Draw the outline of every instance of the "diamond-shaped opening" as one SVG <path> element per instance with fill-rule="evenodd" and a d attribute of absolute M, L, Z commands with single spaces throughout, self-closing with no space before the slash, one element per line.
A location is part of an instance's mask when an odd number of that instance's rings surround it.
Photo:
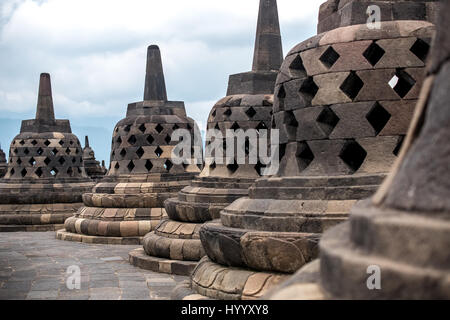
<path fill-rule="evenodd" d="M 69 143 L 71 145 L 73 145 L 74 143 L 71 139 Z"/>
<path fill-rule="evenodd" d="M 261 121 L 256 128 L 256 129 L 259 133 L 260 130 L 267 130 L 267 127 L 264 121 Z"/>
<path fill-rule="evenodd" d="M 329 69 L 333 66 L 340 57 L 340 55 L 336 52 L 332 46 L 330 46 L 321 56 L 319 59 L 325 66 Z"/>
<path fill-rule="evenodd" d="M 364 51 L 363 55 L 372 66 L 375 66 L 385 54 L 385 50 L 380 47 L 376 42 L 372 42 L 368 48 Z"/>
<path fill-rule="evenodd" d="M 155 149 L 155 155 L 156 153 L 157 157 L 160 157 L 162 155 L 163 151 L 159 146 Z"/>
<path fill-rule="evenodd" d="M 240 127 L 237 122 L 234 122 L 232 126 L 231 127 L 232 130 L 236 130 L 240 129 Z"/>
<path fill-rule="evenodd" d="M 357 96 L 364 85 L 364 83 L 356 73 L 356 72 L 352 71 L 349 75 L 344 81 L 340 87 L 340 90 L 346 94 L 351 100 L 354 100 Z"/>
<path fill-rule="evenodd" d="M 60 157 L 58 161 L 62 166 L 66 161 L 64 158 L 65 157 Z"/>
<path fill-rule="evenodd" d="M 216 109 L 214 109 L 211 114 L 212 117 L 214 118 L 216 115 Z"/>
<path fill-rule="evenodd" d="M 165 140 L 165 141 L 168 145 L 171 141 L 171 137 L 168 135 L 166 135 Z"/>
<path fill-rule="evenodd" d="M 411 48 L 410 47 L 410 51 L 418 57 L 421 61 L 425 62 L 427 57 L 430 50 L 430 45 L 425 41 L 419 38 L 418 38 Z"/>
<path fill-rule="evenodd" d="M 345 143 L 339 155 L 339 156 L 350 169 L 355 172 L 360 168 L 364 161 L 368 153 L 354 140 L 350 140 Z"/>
<path fill-rule="evenodd" d="M 125 132 L 129 132 L 131 129 L 131 125 L 126 125 L 128 126 L 125 126 L 124 130 Z"/>
<path fill-rule="evenodd" d="M 124 157 L 125 157 L 127 153 L 125 149 L 122 149 L 120 153 L 121 156 Z"/>
<path fill-rule="evenodd" d="M 298 121 L 297 121 L 295 116 L 292 110 L 290 110 L 284 112 L 284 123 L 288 126 L 296 128 L 298 128 Z"/>
<path fill-rule="evenodd" d="M 43 154 L 43 149 L 41 148 L 40 147 L 37 151 L 37 153 L 39 156 Z"/>
<path fill-rule="evenodd" d="M 44 145 L 48 147 L 51 143 L 49 140 L 46 140 L 44 143 Z"/>
<path fill-rule="evenodd" d="M 229 108 L 227 108 L 225 112 L 222 114 L 225 115 L 227 117 L 231 116 L 232 112 L 233 111 Z"/>
<path fill-rule="evenodd" d="M 21 176 L 24 177 L 26 176 L 27 172 L 28 171 L 24 168 L 21 172 Z"/>
<path fill-rule="evenodd" d="M 39 177 L 41 177 L 43 173 L 42 169 L 39 167 L 35 172 L 35 174 Z"/>
<path fill-rule="evenodd" d="M 16 154 L 18 154 L 18 149 L 16 147 L 16 150 L 15 148 L 13 152 Z"/>
<path fill-rule="evenodd" d="M 142 159 L 142 155 L 143 156 L 145 152 L 141 146 L 136 152 L 136 153 L 140 160 L 141 157 Z"/>
<path fill-rule="evenodd" d="M 300 55 L 297 55 L 296 57 L 291 63 L 289 67 L 289 69 L 292 71 L 290 72 L 294 74 L 297 76 L 306 76 L 307 73 Z"/>
<path fill-rule="evenodd" d="M 397 156 L 399 155 L 405 139 L 405 135 L 404 137 L 403 135 L 399 137 L 398 140 L 397 144 L 394 150 L 393 149 L 393 153 L 396 157 Z"/>
<path fill-rule="evenodd" d="M 404 98 L 410 91 L 415 84 L 416 82 L 408 73 L 401 69 L 398 69 L 395 76 L 392 78 L 389 84 L 398 95 L 402 98 Z"/>
<path fill-rule="evenodd" d="M 62 140 L 60 140 L 59 143 L 62 147 L 64 145 L 64 141 Z"/>
<path fill-rule="evenodd" d="M 120 144 L 122 143 L 122 140 L 120 136 L 117 138 L 117 143 Z"/>
<path fill-rule="evenodd" d="M 21 158 L 18 158 L 17 162 L 16 160 L 17 164 L 21 165 L 22 163 L 22 162 Z"/>
<path fill-rule="evenodd" d="M 77 166 L 77 170 L 80 175 L 82 172 L 82 170 L 78 167 Z"/>
<path fill-rule="evenodd" d="M 296 156 L 300 161 L 299 164 L 300 168 L 298 169 L 302 170 L 306 169 L 314 159 L 314 155 L 308 144 L 305 142 L 299 146 Z"/>
<path fill-rule="evenodd" d="M 161 133 L 164 129 L 164 127 L 160 124 L 158 124 L 155 128 L 158 133 Z"/>
<path fill-rule="evenodd" d="M 25 148 L 24 153 L 26 155 L 28 155 L 30 152 L 28 148 Z"/>
<path fill-rule="evenodd" d="M 231 175 L 232 174 L 233 174 L 238 170 L 239 166 L 236 161 L 235 159 L 234 161 L 232 164 L 228 164 L 227 167 L 227 168 Z"/>
<path fill-rule="evenodd" d="M 73 176 L 73 171 L 72 167 L 70 167 L 67 169 L 67 173 L 69 176 Z"/>
<path fill-rule="evenodd" d="M 256 114 L 257 113 L 253 107 L 250 107 L 250 108 L 245 111 L 245 112 L 249 118 L 253 118 Z"/>
<path fill-rule="evenodd" d="M 134 163 L 132 162 L 134 161 L 130 161 L 127 166 L 127 167 L 130 173 L 131 172 L 132 172 L 135 167 Z"/>
<path fill-rule="evenodd" d="M 30 143 L 34 146 L 38 143 L 36 140 L 34 140 Z"/>
<path fill-rule="evenodd" d="M 133 135 L 131 135 L 128 140 L 128 144 L 129 143 L 132 145 L 134 145 L 137 141 L 136 137 Z"/>
<path fill-rule="evenodd" d="M 258 161 L 256 165 L 254 167 L 256 171 L 258 174 L 259 175 L 261 176 L 262 174 L 262 169 L 266 168 L 266 165 L 265 165 Z"/>
<path fill-rule="evenodd" d="M 59 171 L 55 168 L 53 168 L 50 170 L 50 174 L 53 176 L 56 176 L 57 175 Z"/>
<path fill-rule="evenodd" d="M 36 165 L 36 161 L 32 156 L 31 159 L 28 161 L 31 166 L 32 166 Z"/>
<path fill-rule="evenodd" d="M 331 108 L 327 107 L 325 107 L 319 115 L 316 120 L 319 125 L 324 132 L 328 135 L 332 132 L 338 123 L 340 119 L 339 118 Z"/>
<path fill-rule="evenodd" d="M 170 170 L 173 166 L 172 162 L 170 160 L 166 160 L 164 163 L 164 166 L 167 171 L 171 171 Z"/>
<path fill-rule="evenodd" d="M 117 171 L 120 167 L 119 163 L 117 162 L 116 161 L 115 168 Z"/>
<path fill-rule="evenodd" d="M 174 124 L 174 126 L 172 128 L 174 131 L 180 128 L 177 124 Z"/>
<path fill-rule="evenodd" d="M 15 173 L 15 172 L 14 168 L 11 168 L 10 173 L 10 175 L 14 175 Z"/>
<path fill-rule="evenodd" d="M 80 149 L 77 148 L 75 151 L 75 154 L 79 154 L 80 153 Z"/>
<path fill-rule="evenodd" d="M 377 102 L 376 102 L 372 108 L 366 116 L 366 118 L 373 128 L 374 128 L 376 135 L 378 135 L 386 125 L 390 119 L 391 118 L 391 114 Z"/>
<path fill-rule="evenodd" d="M 150 160 L 147 160 L 145 164 L 145 166 L 148 172 L 150 172 L 153 167 L 153 165 Z"/>
<path fill-rule="evenodd" d="M 146 129 L 146 127 L 144 123 L 140 125 L 138 129 L 143 133 L 145 133 Z"/>
<path fill-rule="evenodd" d="M 25 142 L 26 141 L 22 140 L 18 143 L 23 146 L 25 143 Z"/>
<path fill-rule="evenodd" d="M 313 79 L 313 77 L 308 77 L 302 84 L 299 90 L 300 93 L 304 96 L 311 100 L 314 98 L 317 93 L 319 89 L 317 85 L 315 83 Z"/>
<path fill-rule="evenodd" d="M 74 157 L 72 157 L 72 163 L 75 164 L 76 162 L 76 158 Z"/>
<path fill-rule="evenodd" d="M 147 140 L 148 143 L 151 144 L 154 142 L 154 138 L 150 135 L 149 135 L 146 140 Z"/>
<path fill-rule="evenodd" d="M 213 162 L 209 165 L 210 170 L 214 170 L 216 168 L 216 164 L 217 163 Z"/>
<path fill-rule="evenodd" d="M 47 156 L 44 160 L 44 163 L 48 166 L 51 162 L 51 158 L 50 160 Z"/>
<path fill-rule="evenodd" d="M 52 155 L 56 155 L 58 152 L 59 151 L 55 148 L 51 151 Z"/>
<path fill-rule="evenodd" d="M 117 132 L 118 134 L 119 129 L 117 126 L 115 129 L 116 134 Z"/>
<path fill-rule="evenodd" d="M 216 123 L 215 128 L 216 130 L 220 131 L 220 128 L 219 123 Z"/>
<path fill-rule="evenodd" d="M 68 156 L 71 152 L 70 148 L 66 148 L 65 153 L 66 151 L 66 153 Z"/>

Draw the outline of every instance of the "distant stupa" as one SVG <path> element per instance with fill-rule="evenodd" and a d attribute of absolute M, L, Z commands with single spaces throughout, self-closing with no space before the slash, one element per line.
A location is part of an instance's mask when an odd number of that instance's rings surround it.
<path fill-rule="evenodd" d="M 10 160 L 5 178 L 0 181 L 0 231 L 43 231 L 60 229 L 65 219 L 73 215 L 82 204 L 82 194 L 91 190 L 94 184 L 86 174 L 83 164 L 81 145 L 77 137 L 72 133 L 69 120 L 55 120 L 50 75 L 45 73 L 40 76 L 38 101 L 35 119 L 22 121 L 20 134 L 13 139 L 10 148 Z"/>
<path fill-rule="evenodd" d="M 1 143 L 0 146 L 0 178 L 4 177 L 7 171 L 7 163 L 6 156 L 4 152 L 1 147 Z"/>
<path fill-rule="evenodd" d="M 104 167 L 101 166 L 99 161 L 96 160 L 94 150 L 90 147 L 89 140 L 88 136 L 85 136 L 85 146 L 83 149 L 83 160 L 86 172 L 88 176 L 92 179 L 97 182 L 99 182 L 107 172 Z"/>

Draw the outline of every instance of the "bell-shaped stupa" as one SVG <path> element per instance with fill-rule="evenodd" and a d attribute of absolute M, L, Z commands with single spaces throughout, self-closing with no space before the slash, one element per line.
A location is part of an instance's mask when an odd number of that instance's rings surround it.
<path fill-rule="evenodd" d="M 204 222 L 219 218 L 219 211 L 238 198 L 248 195 L 248 189 L 255 180 L 261 177 L 261 171 L 263 167 L 259 161 L 252 163 L 247 153 L 244 161 L 238 161 L 236 148 L 231 160 L 221 164 L 211 158 L 207 162 L 200 176 L 178 194 L 177 198 L 172 198 L 166 201 L 165 206 L 170 220 L 165 220 L 151 233 L 144 238 L 144 249 L 136 250 L 130 253 L 130 262 L 145 269 L 176 274 L 189 275 L 197 263 L 205 254 L 200 241 L 199 230 Z M 220 144 L 226 154 L 226 130 L 269 130 L 273 101 L 273 92 L 277 73 L 283 60 L 280 31 L 276 0 L 260 0 L 252 71 L 233 75 L 229 79 L 227 96 L 219 100 L 212 109 L 208 119 L 207 130 L 216 130 L 221 133 Z"/>
<path fill-rule="evenodd" d="M 434 2 L 402 1 L 402 16 L 398 16 L 398 1 L 386 1 L 379 4 L 383 7 L 382 16 L 391 18 L 376 24 L 366 23 L 368 7 L 373 3 L 362 1 L 327 1 L 320 9 L 319 25 L 330 16 L 348 21 L 332 24 L 327 30 L 295 46 L 285 58 L 276 81 L 272 128 L 280 130 L 280 164 L 278 174 L 272 177 L 259 179 L 250 189 L 249 197 L 240 198 L 222 211 L 220 222 L 206 223 L 200 230 L 201 241 L 208 257 L 202 259 L 191 276 L 191 290 L 211 298 L 228 299 L 249 299 L 261 297 L 271 288 L 304 265 L 317 257 L 319 237 L 326 230 L 346 220 L 353 205 L 359 200 L 372 195 L 383 181 L 395 161 L 407 131 L 425 74 L 425 63 L 434 29 L 427 15 Z M 189 288 L 179 288 L 175 295 L 182 296 L 190 293 Z M 365 14 L 366 20 L 358 19 Z"/>
<path fill-rule="evenodd" d="M 39 88 L 36 119 L 22 121 L 20 133 L 13 140 L 10 147 L 10 159 L 6 175 L 0 182 L 0 231 L 44 231 L 61 229 L 65 219 L 73 215 L 82 205 L 82 194 L 91 190 L 94 184 L 85 173 L 82 156 L 82 149 L 78 138 L 72 133 L 69 120 L 55 120 L 50 75 L 41 73 Z"/>
<path fill-rule="evenodd" d="M 58 239 L 96 243 L 123 244 L 139 244 L 143 236 L 154 229 L 165 215 L 164 202 L 167 198 L 173 197 L 193 179 L 202 170 L 202 148 L 196 123 L 186 115 L 184 102 L 167 101 L 167 97 L 160 50 L 156 45 L 148 46 L 144 97 L 144 101 L 128 104 L 127 117 L 118 122 L 113 133 L 110 168 L 106 176 L 93 188 L 93 192 L 83 195 L 84 206 L 73 217 L 66 220 L 65 229 L 57 233 Z M 173 160 L 173 153 L 178 143 L 171 135 L 178 129 L 184 129 L 190 134 L 192 151 L 190 165 Z"/>
<path fill-rule="evenodd" d="M 107 171 L 104 167 L 104 162 L 102 167 L 99 161 L 96 160 L 94 150 L 90 147 L 89 140 L 88 136 L 85 136 L 85 145 L 83 149 L 83 160 L 86 172 L 89 177 L 95 181 L 98 182 L 103 178 Z"/>
<path fill-rule="evenodd" d="M 380 299 L 384 300 L 439 299 L 450 300 L 450 254 L 448 250 L 450 243 L 450 146 L 448 142 L 450 138 L 450 41 L 449 26 L 450 2 L 443 0 L 437 27 L 437 36 L 434 40 L 428 76 L 424 83 L 409 132 L 396 164 L 385 182 L 374 197 L 360 202 L 352 208 L 349 221 L 326 232 L 320 243 L 320 261 L 315 261 L 305 266 L 286 283 L 268 296 L 273 299 Z"/>

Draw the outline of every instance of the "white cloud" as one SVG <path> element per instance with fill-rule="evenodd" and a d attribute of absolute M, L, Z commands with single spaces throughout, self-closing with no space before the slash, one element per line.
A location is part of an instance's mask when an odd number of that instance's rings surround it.
<path fill-rule="evenodd" d="M 146 46 L 157 43 L 161 48 L 169 100 L 186 100 L 188 114 L 196 120 L 206 122 L 209 112 L 215 101 L 225 95 L 229 74 L 251 70 L 253 48 L 259 0 L 164 0 L 0 0 L 0 117 L 24 118 L 34 114 L 39 73 L 51 72 L 56 115 L 61 118 L 69 116 L 73 123 L 82 123 L 87 116 L 99 119 L 98 124 L 111 129 L 115 123 L 103 123 L 102 117 L 124 117 L 127 103 L 142 100 L 145 70 Z M 295 44 L 314 34 L 319 6 L 324 0 L 278 0 L 279 13 L 285 53 Z"/>

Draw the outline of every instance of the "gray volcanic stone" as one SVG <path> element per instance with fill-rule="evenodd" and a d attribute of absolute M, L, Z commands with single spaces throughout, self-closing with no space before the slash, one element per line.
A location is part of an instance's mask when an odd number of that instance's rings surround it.
<path fill-rule="evenodd" d="M 22 121 L 21 133 L 13 139 L 10 149 L 10 158 L 6 174 L 0 182 L 0 231 L 8 231 L 53 230 L 60 227 L 65 219 L 71 216 L 82 204 L 82 194 L 91 190 L 93 183 L 86 174 L 79 140 L 71 131 L 69 120 L 55 120 L 50 77 L 50 74 L 41 74 L 40 79 L 36 117 L 35 119 Z"/>
<path fill-rule="evenodd" d="M 167 101 L 167 97 L 159 48 L 154 45 L 148 47 L 147 56 L 147 67 L 144 94 L 145 101 L 129 104 L 126 117 L 117 123 L 113 133 L 110 168 L 104 178 L 93 188 L 92 193 L 83 194 L 84 205 L 73 217 L 66 220 L 65 229 L 56 234 L 59 239 L 92 243 L 139 244 L 145 234 L 154 229 L 165 215 L 164 204 L 165 200 L 176 195 L 194 177 L 199 174 L 203 166 L 202 159 L 202 147 L 199 135 L 199 130 L 194 120 L 186 116 L 184 102 Z M 173 162 L 172 154 L 179 141 L 172 141 L 172 134 L 178 129 L 189 130 L 191 137 L 191 164 L 177 164 Z"/>
<path fill-rule="evenodd" d="M 154 233 L 145 237 L 144 242 L 144 248 L 149 257 L 141 261 L 141 266 L 148 262 L 149 267 L 156 271 L 156 258 L 171 258 L 171 267 L 167 272 L 173 272 L 180 261 L 198 261 L 205 253 L 200 242 L 199 229 L 204 222 L 219 218 L 220 211 L 235 200 L 248 195 L 248 191 L 251 185 L 256 179 L 261 177 L 261 162 L 251 164 L 247 154 L 245 164 L 237 164 L 237 155 L 235 150 L 234 157 L 234 165 L 219 164 L 214 161 L 208 162 L 199 176 L 192 181 L 190 185 L 179 192 L 177 197 L 166 200 L 165 207 L 171 222 L 163 222 L 157 228 Z M 260 1 L 258 24 L 256 35 L 253 67 L 251 71 L 230 76 L 228 85 L 227 96 L 219 100 L 212 109 L 208 118 L 207 129 L 215 129 L 220 131 L 224 137 L 222 143 L 226 151 L 226 130 L 271 129 L 271 114 L 273 102 L 273 92 L 278 70 L 282 62 L 282 52 L 281 39 L 276 0 Z M 186 239 L 178 230 L 193 230 L 196 239 Z M 166 229 L 169 224 L 179 228 L 162 233 L 160 229 Z M 139 265 L 137 252 L 129 257 Z M 182 255 L 174 254 L 182 247 Z M 185 270 L 191 272 L 193 267 Z M 164 268 L 158 268 L 163 272 Z"/>
<path fill-rule="evenodd" d="M 450 244 L 450 208 L 448 197 L 450 191 L 448 166 L 450 155 L 448 144 L 450 129 L 450 112 L 448 107 L 450 66 L 449 60 L 440 60 L 441 57 L 449 56 L 450 40 L 447 29 L 447 17 L 450 12 L 450 2 L 445 2 L 441 8 L 437 37 L 432 50 L 434 59 L 430 73 L 425 81 L 408 136 L 400 155 L 400 160 L 394 167 L 389 177 L 373 198 L 362 201 L 353 207 L 349 221 L 328 231 L 324 234 L 320 243 L 320 262 L 305 266 L 288 282 L 268 296 L 274 299 L 282 299 L 288 295 L 293 298 L 308 299 L 324 298 L 335 299 L 450 299 L 450 256 L 447 249 Z M 380 287 L 370 291 L 367 284 L 369 277 L 368 266 L 376 266 L 379 270 Z M 309 273 L 314 275 L 306 281 L 304 276 Z"/>
<path fill-rule="evenodd" d="M 0 146 L 0 178 L 1 178 L 6 174 L 7 170 L 7 163 L 6 156 L 4 152 L 1 148 L 1 144 Z"/>
<path fill-rule="evenodd" d="M 250 188 L 248 197 L 238 199 L 220 212 L 220 223 L 206 224 L 200 229 L 200 236 L 209 262 L 248 272 L 291 274 L 318 256 L 318 242 L 322 233 L 347 220 L 351 208 L 357 201 L 373 195 L 381 184 L 396 160 L 413 113 L 426 72 L 426 60 L 435 29 L 433 24 L 420 17 L 407 21 L 392 18 L 382 22 L 379 30 L 368 29 L 365 22 L 360 22 L 369 2 L 355 1 L 327 2 L 320 15 L 342 13 L 342 23 L 336 24 L 328 31 L 313 37 L 294 47 L 286 57 L 280 69 L 275 87 L 272 128 L 280 129 L 280 168 L 276 176 L 259 178 Z M 208 297 L 217 298 L 225 288 L 218 271 L 208 290 L 192 285 Z M 405 1 L 405 5 L 413 12 L 419 12 L 417 2 Z M 392 12 L 396 1 L 386 1 L 380 4 Z M 192 279 L 201 278 L 198 267 L 192 275 Z M 261 282 L 258 288 L 270 289 Z"/>

